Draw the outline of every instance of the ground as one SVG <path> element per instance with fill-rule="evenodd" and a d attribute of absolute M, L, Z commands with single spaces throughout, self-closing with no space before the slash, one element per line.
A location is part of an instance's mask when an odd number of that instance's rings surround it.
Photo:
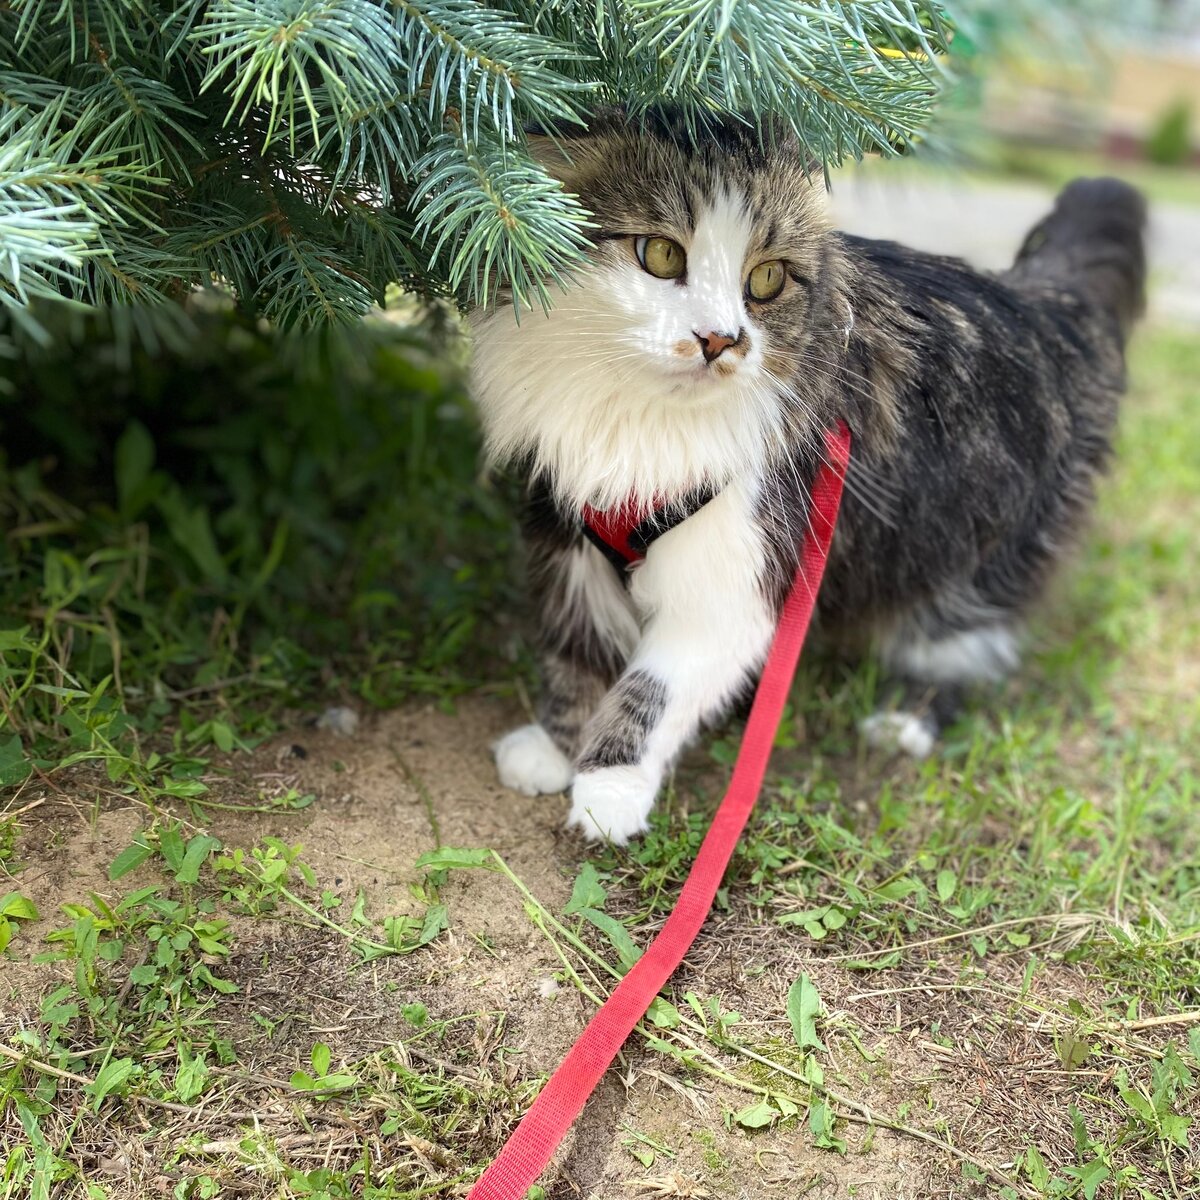
<path fill-rule="evenodd" d="M 544 1196 L 839 1197 L 1200 1197 L 1200 774 L 1200 602 L 1194 533 L 1200 513 L 1200 413 L 1193 394 L 1200 358 L 1195 330 L 1157 313 L 1137 337 L 1118 460 L 1085 543 L 1032 632 L 1029 665 L 1009 687 L 980 695 L 933 759 L 918 765 L 867 750 L 855 725 L 873 706 L 873 670 L 812 653 L 803 665 L 762 797 L 705 930 L 542 1179 Z M 140 775 L 124 775 L 111 754 L 29 774 L 0 803 L 0 940 L 9 939 L 0 968 L 0 1183 L 3 1197 L 463 1196 L 610 986 L 663 922 L 723 786 L 739 732 L 736 723 L 707 737 L 682 764 L 646 838 L 626 850 L 591 850 L 561 830 L 566 800 L 517 797 L 495 783 L 489 746 L 530 709 L 520 670 L 469 690 L 380 709 L 324 677 L 253 736 L 204 711 L 208 726 L 168 724 L 143 738 L 158 755 Z M 925 207 L 948 238 L 950 219 L 931 194 Z"/>

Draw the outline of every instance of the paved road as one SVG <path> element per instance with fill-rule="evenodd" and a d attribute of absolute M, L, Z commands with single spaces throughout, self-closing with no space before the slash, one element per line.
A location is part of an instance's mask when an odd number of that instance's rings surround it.
<path fill-rule="evenodd" d="M 1047 211 L 1053 193 L 1031 185 L 991 185 L 979 182 L 900 178 L 882 182 L 880 167 L 871 173 L 835 178 L 831 207 L 838 226 L 852 233 L 901 241 L 919 248 L 961 256 L 981 267 L 996 269 L 1007 266 L 1028 229 Z M 1155 203 L 1151 208 L 1149 243 L 1151 272 L 1150 315 L 1200 325 L 1200 208 Z"/>

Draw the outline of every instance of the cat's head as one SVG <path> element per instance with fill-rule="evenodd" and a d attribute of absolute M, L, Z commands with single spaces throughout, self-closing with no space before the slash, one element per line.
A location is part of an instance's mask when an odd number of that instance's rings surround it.
<path fill-rule="evenodd" d="M 476 315 L 475 389 L 494 454 L 532 453 L 566 495 L 592 496 L 719 483 L 804 416 L 796 385 L 806 371 L 828 372 L 812 334 L 848 317 L 836 300 L 838 261 L 825 216 L 821 178 L 787 140 L 765 145 L 749 127 L 731 122 L 715 128 L 697 145 L 667 120 L 631 124 L 619 113 L 596 119 L 585 134 L 533 139 L 535 153 L 594 216 L 589 263 L 561 293 L 549 315 L 523 313 L 518 326 L 510 309 Z M 640 436 L 659 440 L 661 461 L 653 465 L 632 445 Z"/>

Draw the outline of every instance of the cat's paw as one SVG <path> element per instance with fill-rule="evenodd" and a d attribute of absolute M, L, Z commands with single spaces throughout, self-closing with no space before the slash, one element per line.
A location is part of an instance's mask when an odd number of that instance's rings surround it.
<path fill-rule="evenodd" d="M 879 711 L 859 722 L 859 730 L 871 746 L 893 751 L 899 750 L 918 760 L 926 758 L 933 750 L 936 740 L 936 731 L 930 718 L 903 711 Z"/>
<path fill-rule="evenodd" d="M 659 781 L 648 772 L 636 766 L 614 766 L 577 774 L 571 793 L 572 803 L 567 823 L 568 827 L 579 829 L 589 841 L 606 840 L 621 846 L 648 829 L 648 817 L 654 803 Z"/>
<path fill-rule="evenodd" d="M 493 747 L 500 781 L 504 786 L 530 796 L 565 791 L 570 784 L 574 773 L 571 763 L 540 725 L 532 724 L 514 730 L 500 739 Z"/>

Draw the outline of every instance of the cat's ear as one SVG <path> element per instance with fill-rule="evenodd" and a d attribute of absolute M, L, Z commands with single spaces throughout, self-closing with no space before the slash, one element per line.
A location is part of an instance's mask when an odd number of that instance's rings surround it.
<path fill-rule="evenodd" d="M 551 175 L 561 180 L 568 176 L 574 165 L 575 158 L 572 152 L 572 142 L 560 133 L 540 132 L 527 133 L 526 144 L 530 156 Z"/>

